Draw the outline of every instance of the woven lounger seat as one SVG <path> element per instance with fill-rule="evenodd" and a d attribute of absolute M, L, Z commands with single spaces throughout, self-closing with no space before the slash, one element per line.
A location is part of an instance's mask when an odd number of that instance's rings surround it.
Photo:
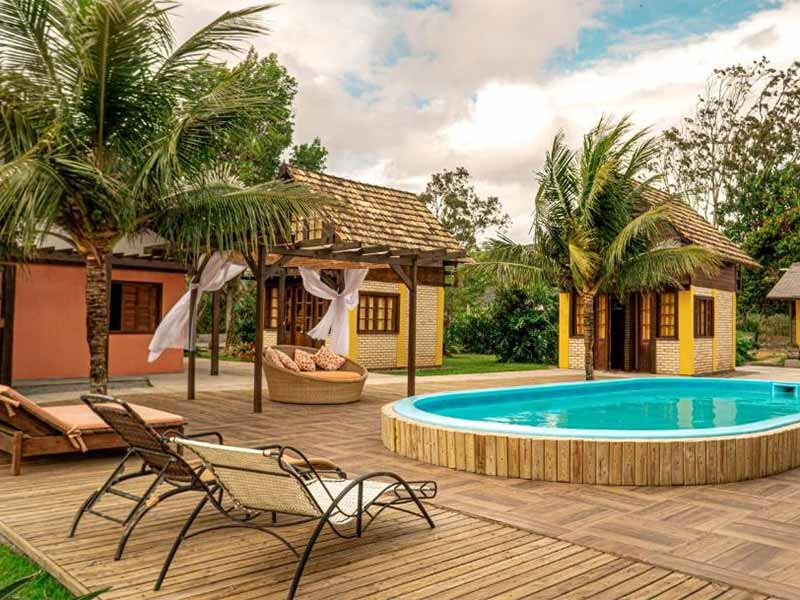
<path fill-rule="evenodd" d="M 11 455 L 11 468 L 14 475 L 20 475 L 22 458 L 29 457 L 62 454 L 100 449 L 120 449 L 129 447 L 119 435 L 86 405 L 56 406 L 52 407 L 39 405 L 7 386 L 0 386 L 0 450 Z M 147 423 L 157 431 L 182 431 L 186 422 L 183 417 L 167 412 L 136 405 L 132 405 Z"/>
<path fill-rule="evenodd" d="M 304 404 L 340 404 L 358 401 L 361 397 L 368 373 L 366 369 L 355 362 L 345 357 L 345 364 L 338 371 L 297 372 L 274 364 L 265 357 L 263 360 L 264 372 L 266 378 L 270 400 L 283 403 Z M 290 345 L 271 346 L 293 357 L 296 349 L 300 349 L 312 354 L 316 352 L 316 348 Z"/>
<path fill-rule="evenodd" d="M 345 539 L 361 538 L 373 521 L 386 510 L 396 510 L 417 516 L 433 529 L 434 523 L 420 500 L 435 498 L 438 489 L 434 481 L 408 482 L 395 473 L 381 470 L 351 479 L 343 473 L 320 472 L 299 450 L 285 446 L 268 446 L 257 449 L 241 448 L 177 437 L 172 440 L 177 446 L 191 451 L 201 459 L 207 471 L 213 474 L 215 481 L 188 517 L 167 556 L 155 585 L 155 591 L 160 589 L 178 550 L 184 541 L 199 535 L 231 527 L 242 527 L 259 530 L 273 537 L 299 559 L 287 595 L 288 600 L 295 598 L 302 575 L 318 537 L 326 527 L 339 537 Z M 276 532 L 276 528 L 296 525 L 305 522 L 316 522 L 302 553 L 285 537 Z M 193 527 L 198 516 L 209 503 L 218 515 L 229 519 L 226 525 L 214 521 L 198 528 Z M 215 494 L 221 489 L 234 506 L 225 508 Z M 291 521 L 275 520 L 276 513 L 294 516 Z M 259 515 L 272 515 L 272 521 L 259 523 Z"/>

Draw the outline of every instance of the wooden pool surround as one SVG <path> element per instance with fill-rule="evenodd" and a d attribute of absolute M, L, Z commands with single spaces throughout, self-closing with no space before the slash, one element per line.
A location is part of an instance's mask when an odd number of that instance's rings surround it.
<path fill-rule="evenodd" d="M 409 420 L 397 415 L 390 404 L 382 408 L 382 438 L 384 446 L 397 454 L 420 461 L 461 471 L 503 477 L 544 481 L 603 485 L 654 486 L 698 485 L 734 482 L 774 475 L 800 466 L 800 423 L 760 433 L 739 436 L 655 441 L 641 440 L 620 441 L 554 438 L 494 434 L 442 428 Z"/>

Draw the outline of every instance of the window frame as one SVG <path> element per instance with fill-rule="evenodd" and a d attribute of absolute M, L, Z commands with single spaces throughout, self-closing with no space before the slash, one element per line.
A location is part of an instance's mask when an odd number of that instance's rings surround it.
<path fill-rule="evenodd" d="M 359 293 L 359 303 L 357 309 L 357 333 L 360 335 L 398 335 L 400 332 L 400 321 L 399 317 L 400 307 L 400 293 L 364 291 Z M 381 330 L 371 328 L 368 317 L 365 317 L 366 326 L 362 327 L 361 313 L 362 305 L 362 301 L 366 298 L 384 298 L 391 301 L 393 314 L 391 322 L 392 330 L 385 329 Z M 373 325 L 378 323 L 377 317 L 373 317 Z M 384 324 L 388 326 L 389 322 L 384 316 Z"/>
<path fill-rule="evenodd" d="M 578 323 L 580 323 L 580 327 L 584 328 L 583 317 L 583 311 L 584 309 L 581 296 L 575 291 L 571 292 L 570 312 L 569 335 L 570 338 L 574 338 L 583 339 L 584 336 L 584 332 L 578 332 Z M 580 320 L 577 319 L 577 308 L 580 304 L 582 315 Z"/>
<path fill-rule="evenodd" d="M 163 317 L 163 290 L 164 284 L 160 282 L 112 279 L 108 288 L 109 300 L 108 323 L 109 327 L 108 331 L 109 335 L 152 335 L 156 331 Z M 156 312 L 153 330 L 143 331 L 111 330 L 111 315 L 112 311 L 111 302 L 112 287 L 116 284 L 123 286 L 146 287 L 154 288 L 156 291 L 156 299 L 155 306 Z M 122 326 L 122 318 L 120 315 L 120 326 Z"/>
<path fill-rule="evenodd" d="M 715 333 L 715 304 L 713 296 L 695 296 L 693 308 L 694 310 L 694 337 L 697 339 L 709 339 L 714 337 Z M 705 311 L 706 332 L 701 331 L 699 318 L 701 311 Z"/>
<path fill-rule="evenodd" d="M 667 290 L 656 294 L 655 327 L 655 339 L 674 340 L 678 339 L 679 329 L 679 313 L 678 290 Z M 674 299 L 674 314 L 673 335 L 666 335 L 662 334 L 661 312 L 662 304 L 662 297 L 665 295 L 671 295 Z"/>

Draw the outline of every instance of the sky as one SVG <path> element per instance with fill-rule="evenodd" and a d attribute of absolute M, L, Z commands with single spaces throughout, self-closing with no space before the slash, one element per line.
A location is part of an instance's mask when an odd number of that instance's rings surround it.
<path fill-rule="evenodd" d="M 650 127 L 655 135 L 690 114 L 713 69 L 767 57 L 778 67 L 800 58 L 800 0 L 285 0 L 264 14 L 272 33 L 253 42 L 259 53 L 275 52 L 297 81 L 295 143 L 320 137 L 329 152 L 328 173 L 420 193 L 433 172 L 466 166 L 480 195 L 497 195 L 512 218 L 511 238 L 528 240 L 536 184 L 535 175 L 555 134 L 562 129 L 572 145 L 602 116 L 621 117 L 629 113 L 637 127 Z M 251 5 L 248 0 L 184 0 L 174 20 L 179 40 L 226 10 Z"/>

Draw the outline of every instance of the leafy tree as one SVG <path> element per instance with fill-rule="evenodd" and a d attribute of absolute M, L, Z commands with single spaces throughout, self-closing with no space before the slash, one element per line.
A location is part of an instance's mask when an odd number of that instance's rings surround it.
<path fill-rule="evenodd" d="M 663 166 L 673 190 L 684 194 L 690 203 L 702 210 L 735 241 L 764 267 L 760 270 L 746 271 L 743 276 L 744 292 L 738 306 L 744 312 L 755 310 L 769 312 L 780 307 L 766 302 L 766 293 L 778 279 L 781 269 L 797 259 L 800 237 L 794 214 L 800 207 L 800 61 L 784 69 L 774 69 L 766 58 L 747 66 L 737 65 L 714 71 L 704 95 L 699 98 L 696 114 L 684 119 L 680 128 L 672 128 L 664 133 Z"/>
<path fill-rule="evenodd" d="M 325 170 L 328 151 L 322 144 L 321 140 L 316 136 L 313 141 L 309 143 L 300 144 L 293 147 L 290 159 L 290 164 L 308 170 L 321 172 Z"/>
<path fill-rule="evenodd" d="M 557 356 L 558 326 L 558 295 L 542 288 L 537 290 L 511 289 L 500 289 L 492 307 L 493 322 L 492 334 L 494 338 L 493 351 L 501 362 L 533 362 L 545 364 L 555 364 Z"/>
<path fill-rule="evenodd" d="M 489 228 L 493 228 L 502 234 L 510 224 L 510 217 L 503 212 L 499 199 L 492 196 L 481 198 L 476 192 L 470 180 L 470 174 L 463 166 L 453 170 L 446 170 L 433 174 L 421 198 L 432 212 L 463 246 L 469 249 L 477 249 L 477 237 Z"/>
<path fill-rule="evenodd" d="M 296 217 L 314 212 L 312 196 L 299 186 L 273 181 L 247 187 L 226 162 L 229 149 L 238 142 L 245 148 L 252 140 L 254 123 L 262 136 L 272 135 L 287 118 L 284 93 L 275 90 L 279 83 L 261 78 L 262 62 L 252 57 L 231 69 L 221 69 L 206 57 L 238 50 L 243 40 L 267 32 L 261 17 L 269 5 L 226 12 L 176 47 L 169 17 L 177 5 L 153 0 L 0 0 L 0 239 L 32 252 L 43 230 L 55 233 L 71 243 L 86 263 L 87 340 L 90 352 L 90 388 L 104 393 L 107 382 L 109 263 L 113 248 L 122 238 L 153 230 L 179 251 L 194 256 L 214 248 L 250 251 L 259 238 L 268 243 L 287 230 Z M 198 71 L 214 83 L 198 94 Z"/>
<path fill-rule="evenodd" d="M 535 201 L 534 228 L 535 237 L 532 244 L 518 244 L 504 237 L 493 241 L 483 268 L 494 275 L 499 284 L 508 287 L 524 287 L 532 284 L 547 283 L 563 290 L 575 289 L 584 305 L 584 346 L 586 379 L 594 379 L 594 303 L 596 295 L 603 292 L 623 295 L 634 290 L 656 290 L 678 285 L 682 277 L 697 270 L 712 272 L 720 266 L 718 256 L 695 245 L 681 246 L 664 238 L 663 233 L 669 218 L 666 205 L 659 205 L 644 209 L 642 193 L 655 177 L 640 179 L 657 154 L 658 146 L 645 130 L 631 133 L 630 121 L 626 118 L 614 123 L 602 119 L 584 138 L 580 151 L 573 151 L 565 144 L 563 133 L 558 134 L 546 156 L 543 169 L 537 173 L 539 187 Z"/>

